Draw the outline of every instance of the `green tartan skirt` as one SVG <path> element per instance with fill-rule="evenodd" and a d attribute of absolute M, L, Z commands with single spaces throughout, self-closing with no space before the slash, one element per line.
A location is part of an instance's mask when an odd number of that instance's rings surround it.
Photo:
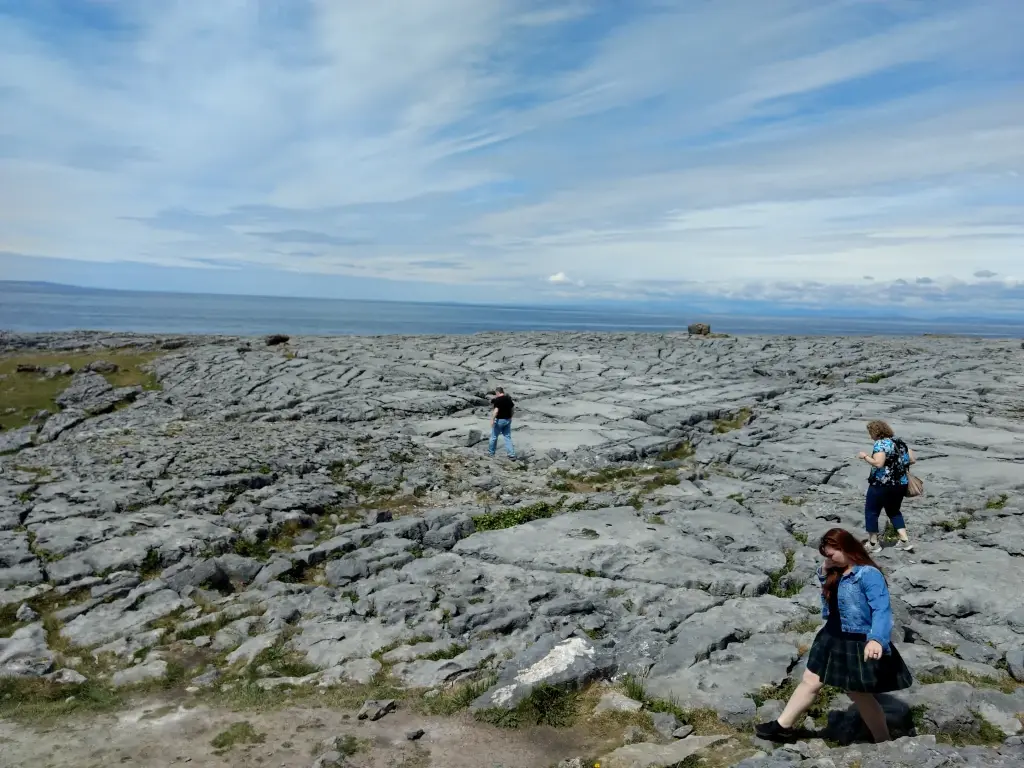
<path fill-rule="evenodd" d="M 912 674 L 902 659 L 894 645 L 890 644 L 890 651 L 877 660 L 864 660 L 864 652 L 867 641 L 833 636 L 822 630 L 816 637 L 809 652 L 806 669 L 818 675 L 822 683 L 847 691 L 871 693 L 882 693 L 909 688 L 913 682 Z"/>

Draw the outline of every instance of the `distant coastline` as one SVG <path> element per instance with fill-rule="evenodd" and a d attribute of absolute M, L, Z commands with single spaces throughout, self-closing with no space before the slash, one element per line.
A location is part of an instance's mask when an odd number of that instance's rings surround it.
<path fill-rule="evenodd" d="M 708 321 L 714 331 L 740 335 L 876 336 L 952 335 L 974 337 L 1011 338 L 1024 337 L 1024 318 L 1007 320 L 961 317 L 930 319 L 812 314 L 805 311 L 786 314 L 781 307 L 771 314 L 719 313 L 659 304 L 639 305 L 511 305 L 312 298 L 117 290 L 43 282 L 0 281 L 0 330 L 27 332 L 89 330 L 162 334 L 215 334 L 249 336 L 280 332 L 299 335 L 457 335 L 491 331 L 684 332 L 689 322 Z"/>

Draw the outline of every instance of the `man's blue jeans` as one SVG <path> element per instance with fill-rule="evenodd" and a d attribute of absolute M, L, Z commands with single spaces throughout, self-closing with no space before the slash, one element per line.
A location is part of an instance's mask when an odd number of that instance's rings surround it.
<path fill-rule="evenodd" d="M 492 457 L 495 454 L 498 436 L 501 435 L 504 440 L 505 447 L 509 457 L 514 458 L 515 452 L 511 436 L 511 420 L 507 419 L 496 419 L 493 424 L 489 444 L 489 453 Z"/>

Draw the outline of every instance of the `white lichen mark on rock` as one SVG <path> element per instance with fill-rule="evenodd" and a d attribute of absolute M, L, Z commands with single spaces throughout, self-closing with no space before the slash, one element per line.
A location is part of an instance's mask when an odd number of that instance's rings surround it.
<path fill-rule="evenodd" d="M 510 700 L 518 686 L 522 684 L 529 685 L 536 684 L 568 670 L 579 657 L 593 658 L 596 650 L 582 638 L 571 637 L 557 645 L 540 660 L 516 674 L 513 683 L 497 689 L 491 698 L 494 704 L 500 706 L 505 704 Z"/>

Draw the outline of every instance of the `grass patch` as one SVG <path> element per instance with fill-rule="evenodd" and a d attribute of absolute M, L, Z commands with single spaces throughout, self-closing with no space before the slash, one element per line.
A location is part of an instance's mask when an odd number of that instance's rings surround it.
<path fill-rule="evenodd" d="M 880 540 L 886 543 L 893 544 L 899 541 L 899 537 L 897 532 L 890 522 L 886 522 L 886 527 L 880 536 Z"/>
<path fill-rule="evenodd" d="M 916 675 L 918 682 L 924 685 L 946 682 L 965 682 L 976 688 L 985 688 L 999 690 L 1010 695 L 1023 686 L 1008 675 L 998 678 L 974 674 L 961 667 L 947 668 L 936 674 L 922 673 Z"/>
<path fill-rule="evenodd" d="M 63 375 L 47 378 L 42 372 L 18 373 L 17 367 L 29 365 L 44 368 L 56 367 L 66 363 L 76 371 L 97 360 L 103 360 L 116 364 L 120 370 L 103 376 L 115 387 L 140 386 L 148 390 L 159 390 L 159 384 L 154 374 L 143 368 L 164 352 L 143 352 L 129 348 L 66 353 L 36 353 L 0 356 L 0 374 L 7 376 L 0 380 L 0 400 L 6 408 L 13 408 L 14 412 L 3 416 L 1 424 L 6 429 L 15 429 L 26 425 L 38 411 L 48 410 L 55 414 L 60 410 L 55 401 L 71 381 L 71 376 Z"/>
<path fill-rule="evenodd" d="M 685 442 L 671 449 L 663 451 L 657 455 L 658 460 L 663 462 L 672 461 L 679 461 L 689 459 L 695 454 L 695 450 L 689 442 Z"/>
<path fill-rule="evenodd" d="M 22 678 L 0 678 L 0 718 L 26 724 L 46 724 L 70 715 L 107 713 L 121 708 L 126 702 L 122 694 L 102 684 L 89 680 L 81 684 L 61 685 L 38 679 Z"/>
<path fill-rule="evenodd" d="M 759 708 L 764 705 L 766 701 L 773 700 L 778 700 L 787 701 L 796 689 L 798 684 L 796 680 L 788 678 L 781 683 L 777 685 L 764 686 L 757 692 L 749 696 Z"/>
<path fill-rule="evenodd" d="M 790 581 L 784 585 L 785 577 L 794 571 L 795 565 L 795 554 L 793 550 L 786 550 L 785 555 L 786 561 L 784 566 L 780 569 L 769 574 L 770 583 L 768 592 L 775 596 L 785 598 L 792 597 L 802 591 L 803 585 L 797 582 Z"/>
<path fill-rule="evenodd" d="M 891 372 L 882 372 L 869 375 L 856 380 L 856 384 L 875 384 L 893 375 Z"/>
<path fill-rule="evenodd" d="M 793 538 L 801 544 L 806 546 L 808 544 L 809 538 L 807 533 L 798 531 L 792 533 Z"/>
<path fill-rule="evenodd" d="M 580 692 L 571 688 L 541 684 L 533 689 L 530 695 L 511 710 L 495 708 L 481 711 L 476 714 L 476 719 L 498 727 L 509 728 L 516 728 L 540 725 L 546 725 L 557 728 L 566 728 L 575 724 L 580 710 Z"/>
<path fill-rule="evenodd" d="M 468 708 L 472 702 L 492 687 L 497 680 L 497 675 L 489 675 L 479 680 L 462 683 L 441 692 L 431 698 L 423 697 L 419 698 L 413 702 L 415 709 L 423 714 L 434 716 L 449 716 L 454 715 Z"/>
<path fill-rule="evenodd" d="M 807 503 L 805 499 L 799 498 L 794 498 L 790 496 L 786 495 L 781 498 L 781 502 L 786 505 L 793 506 L 802 506 Z"/>
<path fill-rule="evenodd" d="M 642 702 L 649 713 L 671 713 L 683 724 L 691 725 L 697 735 L 728 734 L 736 733 L 735 729 L 722 722 L 714 710 L 706 708 L 685 708 L 676 701 L 653 698 L 648 695 L 642 678 L 627 674 L 622 681 L 623 691 L 629 698 Z"/>
<path fill-rule="evenodd" d="M 550 518 L 561 512 L 563 508 L 564 500 L 560 500 L 553 504 L 545 501 L 539 502 L 529 506 L 516 508 L 507 508 L 494 512 L 473 516 L 472 520 L 477 531 L 488 531 L 505 529 L 536 520 Z"/>
<path fill-rule="evenodd" d="M 1004 509 L 1009 498 L 1007 494 L 1002 494 L 999 496 L 988 500 L 985 505 L 985 509 L 999 510 Z"/>
<path fill-rule="evenodd" d="M 801 619 L 785 624 L 784 631 L 798 633 L 802 634 L 810 632 L 816 632 L 821 628 L 823 620 L 819 618 L 810 616 L 805 619 Z"/>
<path fill-rule="evenodd" d="M 248 721 L 241 721 L 233 724 L 213 738 L 210 743 L 220 753 L 242 744 L 259 744 L 265 741 L 265 734 L 257 733 Z"/>
<path fill-rule="evenodd" d="M 655 514 L 649 518 L 648 522 L 653 524 L 660 525 L 665 525 L 665 520 L 663 516 L 659 514 Z"/>
<path fill-rule="evenodd" d="M 956 650 L 957 646 L 948 644 L 936 645 L 935 649 L 941 652 L 951 656 L 955 655 Z"/>
<path fill-rule="evenodd" d="M 436 661 L 452 659 L 460 655 L 466 651 L 469 647 L 458 644 L 455 644 L 446 649 L 442 649 L 419 657 L 418 658 L 423 660 Z"/>
<path fill-rule="evenodd" d="M 971 519 L 970 516 L 960 516 L 956 521 L 947 520 L 941 521 L 936 524 L 946 532 L 951 532 L 959 530 L 965 530 Z"/>
<path fill-rule="evenodd" d="M 751 408 L 743 407 L 729 417 L 716 420 L 714 423 L 714 432 L 717 434 L 722 434 L 737 430 L 749 423 L 752 413 Z"/>

